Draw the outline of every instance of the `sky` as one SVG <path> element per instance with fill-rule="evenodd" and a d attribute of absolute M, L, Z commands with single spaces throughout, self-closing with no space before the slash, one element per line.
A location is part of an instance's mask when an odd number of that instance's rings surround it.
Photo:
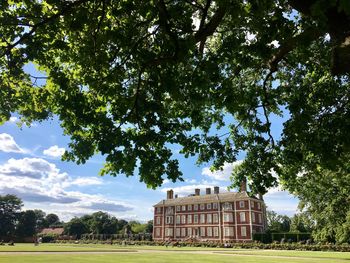
<path fill-rule="evenodd" d="M 0 195 L 14 194 L 21 198 L 24 204 L 23 209 L 41 209 L 47 213 L 56 213 L 62 220 L 67 221 L 73 217 L 100 211 L 107 212 L 114 216 L 128 220 L 137 220 L 141 222 L 145 222 L 153 218 L 153 205 L 166 197 L 166 190 L 171 189 L 180 196 L 185 196 L 194 192 L 194 188 L 200 188 L 203 195 L 206 187 L 219 186 L 221 192 L 225 191 L 230 184 L 229 177 L 233 168 L 239 161 L 235 163 L 226 163 L 222 171 L 210 172 L 210 164 L 198 166 L 195 158 L 185 158 L 180 155 L 176 146 L 172 149 L 175 157 L 179 158 L 180 166 L 186 181 L 174 183 L 165 180 L 163 186 L 156 189 L 148 189 L 145 184 L 140 182 L 137 174 L 128 178 L 121 174 L 116 177 L 106 175 L 102 177 L 97 174 L 103 165 L 103 157 L 97 154 L 83 165 L 78 165 L 72 162 L 61 161 L 61 156 L 68 147 L 69 137 L 65 136 L 57 118 L 37 123 L 33 123 L 31 127 L 16 125 L 19 121 L 18 116 L 13 115 L 10 120 L 0 127 Z M 296 212 L 298 200 L 287 193 L 276 188 L 270 190 L 264 197 L 269 210 L 273 210 L 281 214 L 292 215 Z M 275 119 L 273 123 L 274 134 L 280 133 L 282 123 L 281 120 Z"/>

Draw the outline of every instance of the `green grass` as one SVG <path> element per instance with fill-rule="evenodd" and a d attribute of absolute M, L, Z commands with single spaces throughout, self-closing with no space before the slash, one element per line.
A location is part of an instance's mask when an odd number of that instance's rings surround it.
<path fill-rule="evenodd" d="M 344 252 L 324 252 L 302 251 L 259 250 L 200 248 L 185 247 L 185 248 L 154 246 L 126 246 L 91 244 L 84 245 L 78 244 L 42 244 L 38 246 L 31 244 L 17 244 L 14 246 L 0 246 L 0 263 L 23 263 L 32 262 L 36 263 L 47 262 L 54 263 L 107 262 L 105 263 L 114 262 L 120 263 L 137 262 L 147 263 L 148 262 L 156 263 L 169 262 L 182 262 L 186 263 L 191 262 L 198 262 L 203 263 L 210 262 L 255 263 L 278 262 L 289 263 L 304 263 L 308 262 L 313 263 L 324 262 L 341 263 L 350 262 L 350 253 Z M 34 253 L 37 252 L 44 252 L 49 250 L 54 254 Z M 96 254 L 83 254 L 83 252 L 103 252 Z M 77 254 L 63 253 L 64 252 L 77 252 Z M 20 251 L 27 252 L 23 254 L 19 253 Z"/>
<path fill-rule="evenodd" d="M 64 263 L 103 262 L 107 263 L 112 262 L 124 263 L 135 262 L 141 262 L 145 263 L 149 262 L 156 263 L 170 262 L 169 263 L 175 262 L 208 263 L 206 262 L 235 263 L 264 263 L 269 262 L 274 263 L 274 262 L 278 263 L 283 261 L 283 263 L 302 263 L 307 262 L 311 263 L 326 262 L 339 263 L 348 261 L 340 259 L 329 260 L 321 259 L 313 259 L 309 258 L 305 259 L 299 258 L 279 258 L 255 256 L 232 256 L 216 255 L 194 254 L 188 254 L 176 252 L 150 252 L 152 253 L 138 254 L 127 253 L 121 254 L 122 253 L 95 255 L 64 255 L 60 254 L 56 255 L 0 255 L 0 262 L 22 263 L 32 262 L 39 263 L 49 262 L 56 263 Z"/>

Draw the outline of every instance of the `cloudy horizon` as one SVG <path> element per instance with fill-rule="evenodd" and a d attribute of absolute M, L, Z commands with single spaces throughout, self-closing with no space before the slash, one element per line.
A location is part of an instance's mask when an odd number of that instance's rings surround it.
<path fill-rule="evenodd" d="M 119 218 L 144 222 L 153 219 L 153 205 L 166 197 L 166 190 L 171 189 L 180 196 L 185 196 L 193 193 L 195 188 L 200 188 L 202 194 L 209 187 L 219 186 L 221 192 L 226 191 L 230 183 L 230 177 L 232 170 L 240 161 L 230 164 L 226 162 L 221 171 L 211 171 L 209 165 L 197 166 L 194 158 L 186 159 L 179 155 L 178 150 L 174 149 L 174 154 L 180 159 L 181 169 L 184 174 L 184 182 L 173 183 L 165 179 L 163 185 L 155 190 L 149 189 L 143 184 L 139 182 L 139 178 L 137 174 L 132 177 L 127 178 L 123 175 L 115 177 L 105 176 L 98 176 L 98 172 L 102 168 L 103 160 L 102 156 L 97 155 L 83 165 L 78 165 L 71 162 L 63 162 L 60 158 L 67 148 L 69 139 L 62 135 L 62 131 L 57 120 L 46 121 L 35 125 L 30 128 L 26 127 L 19 129 L 15 124 L 17 117 L 12 117 L 9 121 L 0 127 L 0 195 L 15 194 L 23 200 L 24 209 L 41 209 L 47 213 L 57 213 L 61 219 L 66 221 L 73 217 L 100 211 L 107 212 Z M 270 190 L 264 198 L 269 210 L 273 210 L 281 214 L 293 215 L 297 208 L 297 200 L 285 191 L 276 188 Z"/>

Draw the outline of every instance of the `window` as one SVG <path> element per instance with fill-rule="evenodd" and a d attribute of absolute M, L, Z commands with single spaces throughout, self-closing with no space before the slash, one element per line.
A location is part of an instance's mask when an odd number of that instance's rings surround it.
<path fill-rule="evenodd" d="M 218 227 L 214 227 L 213 229 L 214 235 L 215 237 L 219 236 L 219 232 Z"/>
<path fill-rule="evenodd" d="M 214 223 L 218 223 L 218 214 L 213 214 L 213 221 Z"/>
<path fill-rule="evenodd" d="M 192 224 L 192 215 L 188 215 L 187 218 L 187 222 L 188 224 Z"/>
<path fill-rule="evenodd" d="M 177 215 L 176 218 L 176 224 L 180 224 L 180 215 Z"/>
<path fill-rule="evenodd" d="M 191 211 L 192 209 L 192 205 L 188 205 L 187 207 L 188 211 Z"/>
<path fill-rule="evenodd" d="M 160 217 L 156 217 L 156 224 L 159 225 L 160 224 L 160 220 L 161 218 Z"/>
<path fill-rule="evenodd" d="M 205 227 L 201 227 L 200 230 L 200 236 L 204 237 L 205 235 Z"/>
<path fill-rule="evenodd" d="M 192 236 L 192 228 L 187 228 L 187 234 L 188 236 Z"/>
<path fill-rule="evenodd" d="M 262 216 L 259 212 L 258 217 L 258 221 L 261 225 L 262 221 Z"/>
<path fill-rule="evenodd" d="M 207 209 L 210 210 L 212 205 L 210 204 L 212 203 L 208 203 L 207 205 Z"/>
<path fill-rule="evenodd" d="M 207 214 L 207 223 L 210 223 L 211 225 L 212 221 L 212 214 Z"/>
<path fill-rule="evenodd" d="M 166 210 L 166 214 L 173 214 L 173 208 L 172 207 L 168 207 Z"/>
<path fill-rule="evenodd" d="M 186 224 L 186 215 L 182 215 L 182 224 Z"/>
<path fill-rule="evenodd" d="M 205 204 L 200 204 L 200 210 L 204 210 L 205 208 Z"/>
<path fill-rule="evenodd" d="M 194 206 L 194 210 L 197 211 L 198 209 L 198 204 L 195 204 Z"/>
<path fill-rule="evenodd" d="M 224 213 L 224 222 L 233 222 L 233 214 L 231 213 Z"/>
<path fill-rule="evenodd" d="M 171 228 L 166 228 L 165 230 L 165 234 L 167 237 L 172 236 L 173 236 L 173 229 Z"/>
<path fill-rule="evenodd" d="M 240 208 L 244 208 L 245 207 L 244 202 L 245 201 L 241 201 L 240 200 L 239 205 Z"/>
<path fill-rule="evenodd" d="M 252 212 L 252 222 L 254 222 L 255 224 L 256 220 L 256 216 L 254 212 Z"/>
<path fill-rule="evenodd" d="M 186 228 L 182 228 L 181 231 L 181 236 L 184 237 L 186 236 Z"/>
<path fill-rule="evenodd" d="M 224 230 L 224 235 L 227 236 L 234 236 L 234 228 L 232 227 L 225 227 Z"/>
<path fill-rule="evenodd" d="M 246 220 L 245 212 L 240 212 L 240 222 L 245 222 Z"/>
<path fill-rule="evenodd" d="M 246 237 L 247 235 L 246 231 L 246 227 L 244 226 L 242 226 L 241 229 L 241 235 L 242 237 Z"/>
<path fill-rule="evenodd" d="M 161 207 L 157 207 L 156 209 L 156 213 L 161 213 Z"/>
<path fill-rule="evenodd" d="M 217 203 L 213 203 L 213 209 L 217 209 L 218 208 L 218 204 Z"/>
<path fill-rule="evenodd" d="M 226 210 L 232 210 L 232 204 L 227 202 L 225 204 L 224 202 L 223 209 Z"/>
<path fill-rule="evenodd" d="M 194 215 L 194 223 L 197 224 L 198 224 L 198 215 Z"/>
<path fill-rule="evenodd" d="M 200 214 L 200 223 L 203 224 L 205 223 L 205 214 Z"/>
<path fill-rule="evenodd" d="M 254 207 L 255 202 L 253 201 L 251 201 L 251 208 L 255 208 Z"/>
<path fill-rule="evenodd" d="M 167 216 L 166 219 L 166 224 L 173 224 L 173 216 Z"/>
<path fill-rule="evenodd" d="M 156 228 L 156 231 L 155 232 L 156 236 L 160 236 L 160 228 Z"/>
<path fill-rule="evenodd" d="M 176 237 L 180 237 L 180 233 L 181 229 L 180 228 L 176 228 Z"/>
<path fill-rule="evenodd" d="M 257 207 L 260 211 L 261 207 L 261 204 L 259 203 L 257 203 Z"/>
<path fill-rule="evenodd" d="M 182 211 L 186 211 L 186 206 L 184 204 L 182 207 Z"/>
<path fill-rule="evenodd" d="M 181 207 L 180 206 L 176 206 L 176 211 L 179 212 Z"/>
<path fill-rule="evenodd" d="M 212 237 L 212 227 L 207 227 L 207 235 L 208 237 Z"/>

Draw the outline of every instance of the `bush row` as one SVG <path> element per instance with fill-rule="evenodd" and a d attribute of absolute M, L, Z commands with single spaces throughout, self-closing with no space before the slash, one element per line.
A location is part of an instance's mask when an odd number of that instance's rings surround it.
<path fill-rule="evenodd" d="M 300 242 L 298 243 L 282 243 L 273 242 L 275 243 L 266 244 L 259 242 L 233 243 L 204 242 L 172 242 L 166 241 L 162 242 L 144 241 L 131 241 L 127 240 L 123 241 L 119 240 L 76 240 L 78 241 L 70 240 L 57 240 L 56 243 L 67 243 L 90 244 L 102 244 L 117 245 L 121 246 L 125 245 L 128 246 L 132 245 L 139 246 L 158 246 L 181 247 L 204 247 L 219 248 L 260 249 L 287 250 L 319 251 L 331 251 L 346 252 L 350 252 L 350 245 L 348 244 L 339 245 L 333 244 L 304 244 Z"/>

